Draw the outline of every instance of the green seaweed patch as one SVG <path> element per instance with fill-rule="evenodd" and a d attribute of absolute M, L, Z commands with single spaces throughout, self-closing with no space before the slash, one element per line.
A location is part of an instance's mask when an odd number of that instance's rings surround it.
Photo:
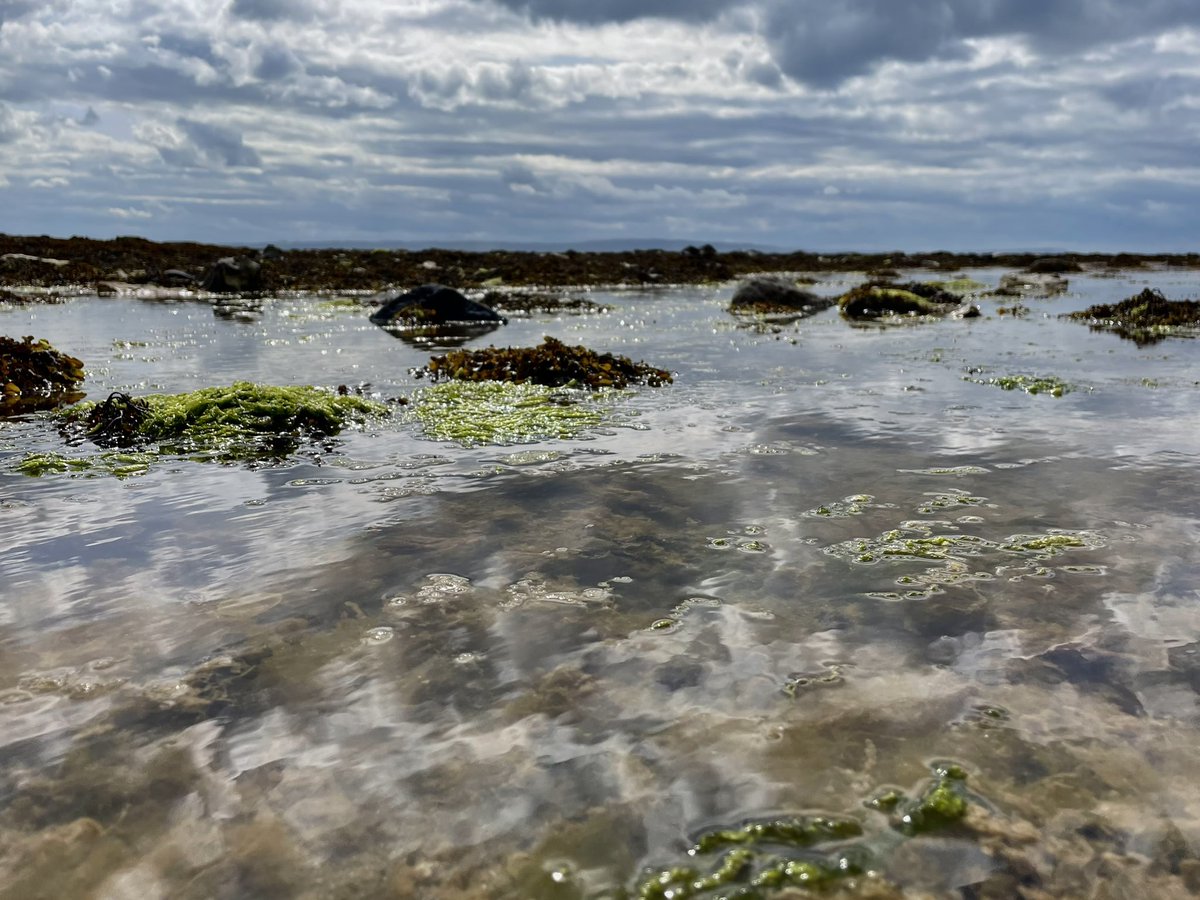
<path fill-rule="evenodd" d="M 987 504 L 987 498 L 976 496 L 962 490 L 953 489 L 943 492 L 932 492 L 925 495 L 927 499 L 916 509 L 920 514 L 927 514 L 965 507 L 977 507 Z"/>
<path fill-rule="evenodd" d="M 875 498 L 871 495 L 857 494 L 839 500 L 826 503 L 805 512 L 804 515 L 813 517 L 826 518 L 846 518 L 863 514 L 866 509 L 878 506 L 874 502 Z"/>
<path fill-rule="evenodd" d="M 1141 346 L 1155 343 L 1171 336 L 1193 336 L 1200 328 L 1200 300 L 1169 300 L 1159 291 L 1147 288 L 1140 293 L 1115 304 L 1097 304 L 1082 310 L 1066 314 L 1065 318 L 1088 322 L 1094 330 L 1112 332 Z"/>
<path fill-rule="evenodd" d="M 77 389 L 85 377 L 83 364 L 79 359 L 56 350 L 47 340 L 26 336 L 20 340 L 0 336 L 0 416 L 51 408 L 78 400 L 84 395 Z"/>
<path fill-rule="evenodd" d="M 72 477 L 95 477 L 105 475 L 123 478 L 145 474 L 157 458 L 156 454 L 144 452 L 110 452 L 80 456 L 70 456 L 54 452 L 29 453 L 10 467 L 14 472 L 32 477 L 63 474 Z"/>
<path fill-rule="evenodd" d="M 964 277 L 950 280 L 939 280 L 928 282 L 929 285 L 954 294 L 964 294 L 986 290 L 987 285 L 974 279 Z"/>
<path fill-rule="evenodd" d="M 672 382 L 672 375 L 665 370 L 609 353 L 598 353 L 582 346 L 569 346 L 548 335 L 541 345 L 531 348 L 486 348 L 475 350 L 457 350 L 430 359 L 426 366 L 412 371 L 417 378 L 427 375 L 434 381 L 449 379 L 461 381 L 499 381 L 515 383 L 529 383 L 551 387 L 580 386 L 592 389 L 623 388 L 636 382 L 658 387 Z"/>
<path fill-rule="evenodd" d="M 271 386 L 239 382 L 227 387 L 216 387 L 172 395 L 153 394 L 135 398 L 117 391 L 101 403 L 83 403 L 65 411 L 68 433 L 74 432 L 103 447 L 144 448 L 154 447 L 161 453 L 196 455 L 226 461 L 250 460 L 282 456 L 294 451 L 302 441 L 335 435 L 348 424 L 387 414 L 387 405 L 354 395 L 342 395 L 309 386 Z"/>
<path fill-rule="evenodd" d="M 685 900 L 704 897 L 761 900 L 787 889 L 821 890 L 837 886 L 854 890 L 866 879 L 877 879 L 875 859 L 879 853 L 893 853 L 907 838 L 957 828 L 971 834 L 966 819 L 975 798 L 967 792 L 967 772 L 954 762 L 938 762 L 931 766 L 932 777 L 910 795 L 896 788 L 880 789 L 861 804 L 886 818 L 888 830 L 868 832 L 856 817 L 799 816 L 747 821 L 736 827 L 701 832 L 688 852 L 690 862 L 684 865 L 647 872 L 628 896 L 640 900 Z M 716 863 L 706 868 L 697 864 L 702 858 L 722 853 Z"/>
<path fill-rule="evenodd" d="M 410 415 L 420 422 L 427 436 L 437 440 L 454 441 L 467 446 L 520 444 L 549 439 L 567 439 L 577 437 L 603 421 L 605 411 L 586 391 L 552 388 L 534 384 L 517 384 L 498 381 L 452 381 L 429 386 L 413 394 Z"/>
<path fill-rule="evenodd" d="M 1016 374 L 983 379 L 964 377 L 964 380 L 979 384 L 992 385 L 999 387 L 1004 390 L 1019 390 L 1032 395 L 1046 394 L 1055 397 L 1061 397 L 1073 390 L 1073 386 L 1055 376 L 1043 376 Z"/>
<path fill-rule="evenodd" d="M 891 827 L 909 836 L 942 830 L 955 825 L 964 819 L 969 809 L 969 801 L 966 795 L 967 772 L 955 763 L 940 763 L 933 767 L 934 778 L 915 799 L 910 799 L 899 792 L 890 789 L 867 802 L 868 807 L 889 814 Z"/>

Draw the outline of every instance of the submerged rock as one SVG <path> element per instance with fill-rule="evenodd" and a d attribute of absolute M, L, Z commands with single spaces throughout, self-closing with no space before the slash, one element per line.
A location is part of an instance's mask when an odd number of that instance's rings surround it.
<path fill-rule="evenodd" d="M 221 258 L 209 268 L 201 284 L 203 290 L 220 293 L 255 292 L 263 290 L 263 281 L 261 265 L 256 261 L 247 256 Z"/>
<path fill-rule="evenodd" d="M 458 323 L 475 325 L 485 323 L 497 326 L 507 323 L 505 319 L 489 307 L 468 298 L 455 289 L 431 282 L 408 292 L 389 292 L 375 299 L 382 305 L 369 318 L 376 325 L 401 327 L 408 326 L 450 325 Z"/>
<path fill-rule="evenodd" d="M 793 282 L 780 278 L 752 278 L 738 287 L 730 302 L 729 311 L 735 314 L 777 314 L 810 315 L 832 306 L 834 301 L 800 289 Z"/>
<path fill-rule="evenodd" d="M 1089 322 L 1094 329 L 1108 331 L 1142 345 L 1155 343 L 1169 336 L 1189 334 L 1200 328 L 1200 300 L 1168 300 L 1161 292 L 1147 288 L 1140 293 L 1115 304 L 1099 304 L 1065 315 L 1070 319 Z"/>
<path fill-rule="evenodd" d="M 56 350 L 48 341 L 27 336 L 20 340 L 0 336 L 0 415 L 11 414 L 41 409 L 49 409 L 80 399 L 82 393 L 77 388 L 84 378 L 83 363 L 78 359 Z"/>
<path fill-rule="evenodd" d="M 964 317 L 979 316 L 979 309 L 971 305 L 964 305 L 962 296 L 946 290 L 938 284 L 913 282 L 898 284 L 871 282 L 855 288 L 840 297 L 838 303 L 843 315 L 852 319 L 876 319 L 889 316 L 944 316 L 955 314 Z"/>

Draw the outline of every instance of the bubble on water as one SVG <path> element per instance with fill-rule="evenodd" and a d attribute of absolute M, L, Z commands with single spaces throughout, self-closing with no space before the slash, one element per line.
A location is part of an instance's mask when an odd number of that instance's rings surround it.
<path fill-rule="evenodd" d="M 484 654 L 476 652 L 464 652 L 458 654 L 453 658 L 453 662 L 458 665 L 470 665 L 483 661 Z"/>
<path fill-rule="evenodd" d="M 368 630 L 365 634 L 363 639 L 364 643 L 374 645 L 383 644 L 393 639 L 395 632 L 394 628 L 387 626 L 378 626 Z"/>

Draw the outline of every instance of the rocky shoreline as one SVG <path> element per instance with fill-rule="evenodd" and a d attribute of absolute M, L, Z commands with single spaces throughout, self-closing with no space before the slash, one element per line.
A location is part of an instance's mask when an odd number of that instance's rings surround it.
<path fill-rule="evenodd" d="M 379 291 L 395 286 L 435 282 L 462 290 L 503 287 L 624 285 L 643 286 L 721 282 L 763 272 L 812 272 L 861 271 L 873 276 L 891 276 L 900 271 L 918 268 L 946 271 L 995 266 L 1040 271 L 1055 267 L 1063 271 L 1125 269 L 1155 265 L 1200 268 L 1200 254 L 1065 254 L 1048 259 L 1039 254 L 888 253 L 870 254 L 764 253 L 753 251 L 719 252 L 707 245 L 676 251 L 646 249 L 617 252 L 528 252 L 506 251 L 471 252 L 433 248 L 419 251 L 391 250 L 250 248 L 196 243 L 159 243 L 131 236 L 107 240 L 0 235 L 0 288 L 20 286 L 47 289 L 117 290 L 121 286 L 176 288 L 200 285 L 220 259 L 252 259 L 261 266 L 261 291 Z"/>

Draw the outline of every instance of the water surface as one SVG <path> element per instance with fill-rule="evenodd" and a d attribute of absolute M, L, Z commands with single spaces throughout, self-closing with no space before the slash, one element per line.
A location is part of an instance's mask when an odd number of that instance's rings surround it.
<path fill-rule="evenodd" d="M 847 897 L 1188 896 L 1200 888 L 1200 645 L 1199 342 L 1181 337 L 1142 347 L 1056 316 L 1155 286 L 1171 297 L 1196 296 L 1200 276 L 1167 268 L 1074 278 L 1067 296 L 1027 302 L 1027 317 L 998 316 L 1001 299 L 981 298 L 982 319 L 854 328 L 831 310 L 797 323 L 749 324 L 724 312 L 732 287 L 589 294 L 611 310 L 600 315 L 520 318 L 473 344 L 530 345 L 549 335 L 672 370 L 675 384 L 613 398 L 608 420 L 579 439 L 469 448 L 428 439 L 404 412 L 269 466 L 163 460 L 138 477 L 23 476 L 11 469 L 26 453 L 64 448 L 45 416 L 0 422 L 0 897 L 272 897 L 593 898 L 635 896 L 656 873 L 685 865 L 710 874 L 725 857 L 687 852 L 703 834 L 763 819 L 817 814 L 858 823 L 860 835 L 806 846 L 754 846 L 758 870 L 779 859 L 856 863 L 865 873 L 834 883 Z M 238 317 L 216 317 L 207 303 L 81 298 L 62 305 L 0 310 L 4 333 L 39 335 L 88 364 L 88 396 L 186 390 L 238 380 L 360 386 L 384 399 L 411 395 L 425 384 L 409 374 L 434 352 L 376 329 L 361 312 L 302 297 L 272 299 Z M 965 770 L 966 819 L 916 834 L 867 802 L 890 789 L 917 799 L 948 761 Z M 1059 377 L 1073 388 L 1061 398 L 1002 390 L 987 379 L 1014 374 Z M 851 274 L 815 288 L 834 295 L 856 280 Z M 696 896 L 735 896 L 737 883 Z M 967 273 L 994 286 L 1000 271 Z"/>

